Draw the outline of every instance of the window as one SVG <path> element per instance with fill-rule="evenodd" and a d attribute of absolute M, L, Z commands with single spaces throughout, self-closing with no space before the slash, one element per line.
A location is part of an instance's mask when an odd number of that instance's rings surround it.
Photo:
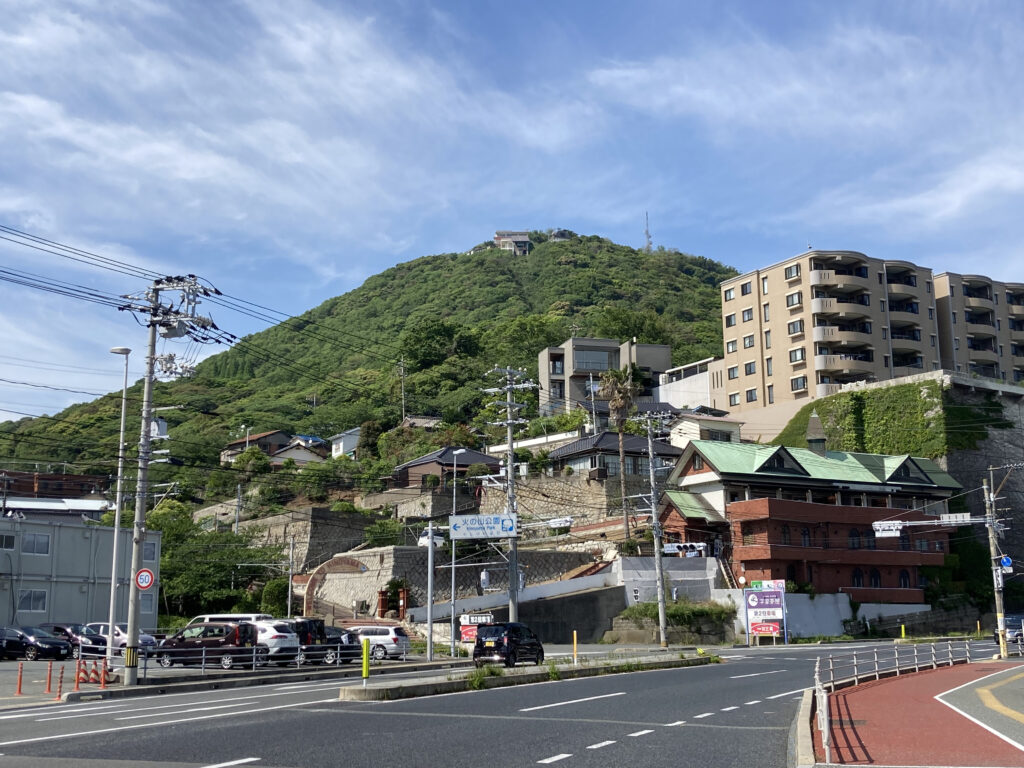
<path fill-rule="evenodd" d="M 788 280 L 798 278 L 800 275 L 800 264 L 794 264 L 786 267 L 785 272 L 785 279 Z"/>
<path fill-rule="evenodd" d="M 734 339 L 726 342 L 726 353 L 735 353 L 737 349 L 737 343 Z"/>
<path fill-rule="evenodd" d="M 704 464 L 703 459 L 698 453 L 693 456 L 693 468 L 699 470 L 704 468 Z"/>
<path fill-rule="evenodd" d="M 729 406 L 735 406 L 739 405 L 739 393 L 729 393 Z"/>
<path fill-rule="evenodd" d="M 932 285 L 931 281 L 926 281 L 926 291 L 929 295 L 930 294 L 932 289 Z"/>
<path fill-rule="evenodd" d="M 952 320 L 952 324 L 956 324 L 957 320 L 956 317 L 956 313 L 954 310 L 951 314 Z"/>
<path fill-rule="evenodd" d="M 789 335 L 795 335 L 803 333 L 804 329 L 804 319 L 798 319 L 788 323 L 787 330 Z"/>
<path fill-rule="evenodd" d="M 752 291 L 752 283 L 748 281 L 742 284 L 741 285 L 741 295 L 749 295 Z"/>
<path fill-rule="evenodd" d="M 151 542 L 143 542 L 143 561 L 148 562 L 155 562 L 157 558 L 156 555 L 157 547 L 155 541 Z"/>
<path fill-rule="evenodd" d="M 850 529 L 848 540 L 848 549 L 860 549 L 862 543 L 860 531 L 856 528 Z"/>
<path fill-rule="evenodd" d="M 748 322 L 752 321 L 753 316 L 753 312 L 752 308 L 747 308 L 742 310 L 742 322 Z"/>
<path fill-rule="evenodd" d="M 901 551 L 911 551 L 911 545 L 909 533 L 905 530 L 902 530 L 899 537 L 899 547 Z"/>
<path fill-rule="evenodd" d="M 873 568 L 870 572 L 870 586 L 873 588 L 881 588 L 881 580 L 880 573 L 877 569 Z"/>
<path fill-rule="evenodd" d="M 877 547 L 875 534 L 873 528 L 869 528 L 865 530 L 864 540 L 865 548 L 869 550 L 875 550 Z"/>
<path fill-rule="evenodd" d="M 156 612 L 155 603 L 156 595 L 151 592 L 145 592 L 140 594 L 140 612 L 150 614 Z"/>
<path fill-rule="evenodd" d="M 757 389 L 747 389 L 746 392 L 746 402 L 757 402 Z"/>
<path fill-rule="evenodd" d="M 864 580 L 863 573 L 860 568 L 855 568 L 852 573 L 851 585 L 856 588 L 863 587 Z"/>
<path fill-rule="evenodd" d="M 789 359 L 791 363 L 795 363 L 802 362 L 806 360 L 805 348 L 800 347 L 789 350 Z"/>
<path fill-rule="evenodd" d="M 879 300 L 879 304 L 880 310 L 884 313 L 886 310 L 886 301 L 884 300 Z"/>
<path fill-rule="evenodd" d="M 768 277 L 761 277 L 762 285 L 762 294 L 767 296 L 768 292 Z"/>
<path fill-rule="evenodd" d="M 801 529 L 801 546 L 806 547 L 811 547 L 811 539 L 810 532 L 809 528 L 805 527 Z"/>
<path fill-rule="evenodd" d="M 774 387 L 770 383 L 767 387 L 767 401 L 770 405 L 774 403 Z"/>
<path fill-rule="evenodd" d="M 736 318 L 735 314 L 730 314 L 725 316 L 725 327 L 731 327 L 735 326 L 736 322 Z"/>
<path fill-rule="evenodd" d="M 883 328 L 881 329 L 882 339 L 886 341 L 887 337 L 888 330 L 887 328 Z"/>
<path fill-rule="evenodd" d="M 738 378 L 738 366 L 732 366 L 728 368 L 727 375 L 728 379 L 731 380 Z"/>
<path fill-rule="evenodd" d="M 25 533 L 22 538 L 22 550 L 23 554 L 49 555 L 49 544 L 50 538 L 49 534 L 31 533 Z"/>
<path fill-rule="evenodd" d="M 770 318 L 769 306 L 768 302 L 763 305 L 763 318 L 764 322 L 768 322 Z"/>
<path fill-rule="evenodd" d="M 930 344 L 932 348 L 936 347 L 936 335 L 931 335 L 930 338 Z"/>
<path fill-rule="evenodd" d="M 746 349 L 754 347 L 755 343 L 755 338 L 753 334 L 743 337 L 743 347 Z"/>
<path fill-rule="evenodd" d="M 729 288 L 724 291 L 723 298 L 724 301 L 730 301 L 734 299 L 734 288 Z"/>
<path fill-rule="evenodd" d="M 802 391 L 807 389 L 807 376 L 800 376 L 792 379 L 791 382 L 791 391 Z"/>
<path fill-rule="evenodd" d="M 801 305 L 802 301 L 802 292 L 799 291 L 786 295 L 786 307 L 792 307 Z"/>
<path fill-rule="evenodd" d="M 0 535 L 0 550 L 13 550 L 15 547 L 15 539 L 14 535 L 8 534 Z"/>
<path fill-rule="evenodd" d="M 21 589 L 18 593 L 18 612 L 46 612 L 47 594 L 46 590 L 36 589 Z"/>
<path fill-rule="evenodd" d="M 767 329 L 764 333 L 764 345 L 766 349 L 771 349 L 771 331 Z"/>
<path fill-rule="evenodd" d="M 780 532 L 781 544 L 787 546 L 791 544 L 791 536 L 789 527 L 786 523 L 781 527 Z"/>
<path fill-rule="evenodd" d="M 910 579 L 909 572 L 905 569 L 901 569 L 899 576 L 899 587 L 906 589 L 910 587 Z"/>
<path fill-rule="evenodd" d="M 765 372 L 767 376 L 771 376 L 773 373 L 773 368 L 772 359 L 773 358 L 769 357 L 765 359 Z"/>
<path fill-rule="evenodd" d="M 930 320 L 934 319 L 934 308 L 930 307 L 928 309 L 928 319 Z"/>
<path fill-rule="evenodd" d="M 744 368 L 745 375 L 752 375 L 756 373 L 756 361 L 752 361 L 745 363 Z"/>

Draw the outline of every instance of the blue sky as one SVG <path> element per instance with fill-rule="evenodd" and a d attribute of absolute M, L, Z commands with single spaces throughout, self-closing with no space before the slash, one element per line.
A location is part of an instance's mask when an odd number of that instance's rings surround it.
<path fill-rule="evenodd" d="M 1020 230 L 1024 215 L 1024 5 L 1016 2 L 520 2 L 385 0 L 370 2 L 0 1 L 0 223 L 163 273 L 195 272 L 228 294 L 297 314 L 395 264 L 430 254 L 467 250 L 500 229 L 563 227 L 640 247 L 647 212 L 654 244 L 714 259 L 744 271 L 814 248 L 856 249 L 876 257 L 1024 282 Z M 133 346 L 132 375 L 141 374 L 144 331 L 124 314 L 0 281 L 0 377 L 20 384 L 0 383 L 0 408 L 48 414 L 85 396 L 30 386 L 47 383 L 99 392 L 120 389 L 120 360 L 106 352 L 112 346 Z M 0 242 L 0 265 L 125 294 L 144 289 L 141 281 Z M 219 327 L 241 336 L 265 327 L 218 307 L 212 314 Z"/>

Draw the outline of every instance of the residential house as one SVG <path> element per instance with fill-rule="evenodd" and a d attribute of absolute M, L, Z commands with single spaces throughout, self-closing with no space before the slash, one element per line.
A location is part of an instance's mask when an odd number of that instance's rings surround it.
<path fill-rule="evenodd" d="M 507 250 L 512 251 L 515 256 L 525 255 L 529 252 L 530 246 L 529 231 L 502 231 L 500 230 L 495 232 L 493 240 L 496 246 L 503 250 Z"/>
<path fill-rule="evenodd" d="M 759 579 L 787 579 L 822 593 L 845 592 L 858 602 L 923 603 L 926 566 L 943 565 L 950 529 L 940 524 L 939 515 L 948 511 L 946 501 L 962 487 L 934 461 L 919 457 L 825 451 L 823 439 L 813 438 L 810 449 L 705 440 L 690 441 L 667 484 L 687 496 L 662 499 L 661 511 L 671 506 L 715 511 L 730 525 L 723 549 L 737 583 Z M 896 538 L 877 537 L 871 524 L 882 521 L 908 521 L 925 525 L 905 526 Z"/>
<path fill-rule="evenodd" d="M 669 442 L 680 449 L 684 448 L 691 440 L 711 440 L 725 442 L 741 442 L 742 421 L 727 418 L 726 412 L 708 408 L 697 408 L 692 410 L 677 412 L 673 420 L 669 425 Z"/>
<path fill-rule="evenodd" d="M 658 377 L 658 385 L 653 392 L 654 399 L 659 402 L 667 403 L 677 408 L 695 408 L 699 407 L 720 408 L 725 406 L 724 387 L 724 364 L 722 358 L 711 357 L 668 369 Z"/>
<path fill-rule="evenodd" d="M 229 464 L 243 452 L 253 446 L 257 446 L 266 456 L 271 456 L 285 447 L 291 442 L 293 436 L 282 430 L 276 430 L 257 434 L 251 434 L 228 443 L 222 450 L 220 456 L 220 464 Z"/>
<path fill-rule="evenodd" d="M 71 474 L 32 471 L 4 470 L 0 473 L 0 489 L 10 495 L 22 497 L 49 498 L 83 498 L 100 495 L 107 491 L 114 478 L 107 475 Z"/>
<path fill-rule="evenodd" d="M 290 459 L 300 467 L 310 463 L 319 463 L 326 460 L 329 448 L 328 444 L 322 439 L 317 437 L 304 435 L 296 435 L 283 447 L 270 455 L 270 462 L 272 467 L 280 467 L 286 460 Z"/>
<path fill-rule="evenodd" d="M 336 459 L 342 456 L 346 456 L 350 458 L 354 458 L 356 449 L 358 445 L 361 432 L 361 427 L 356 427 L 328 438 L 331 448 L 331 457 Z"/>
<path fill-rule="evenodd" d="M 589 435 L 551 451 L 548 456 L 555 474 L 562 474 L 569 470 L 574 474 L 587 476 L 593 479 L 601 479 L 619 476 L 619 436 L 617 432 L 603 431 L 593 435 Z M 640 476 L 646 480 L 649 476 L 649 447 L 647 438 L 625 433 L 623 440 L 626 476 Z M 672 466 L 681 453 L 681 449 L 656 439 L 653 443 L 655 459 L 655 471 Z"/>
<path fill-rule="evenodd" d="M 439 478 L 450 478 L 454 475 L 464 477 L 469 467 L 475 464 L 484 464 L 490 474 L 497 474 L 501 466 L 500 459 L 472 449 L 449 446 L 429 453 L 395 467 L 391 479 L 391 487 L 421 487 L 426 485 L 428 476 L 435 476 Z M 463 451 L 456 456 L 455 450 Z"/>

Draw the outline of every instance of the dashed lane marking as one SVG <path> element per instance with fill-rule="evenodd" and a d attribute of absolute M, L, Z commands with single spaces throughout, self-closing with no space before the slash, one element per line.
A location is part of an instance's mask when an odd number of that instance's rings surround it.
<path fill-rule="evenodd" d="M 572 756 L 571 754 L 565 753 L 554 755 L 554 756 L 537 761 L 538 764 L 549 764 L 557 762 L 568 758 Z"/>
<path fill-rule="evenodd" d="M 711 712 L 707 712 L 694 716 L 694 719 L 700 719 L 708 717 L 713 715 L 715 713 Z"/>
<path fill-rule="evenodd" d="M 723 708 L 719 711 L 726 712 L 734 710 L 735 710 L 739 708 L 738 706 L 731 706 L 729 707 Z"/>
<path fill-rule="evenodd" d="M 568 705 L 585 702 L 626 695 L 625 692 L 616 692 L 616 693 L 570 700 L 532 707 L 519 709 L 520 712 L 528 712 Z"/>
<path fill-rule="evenodd" d="M 759 676 L 763 676 L 785 672 L 788 670 L 782 669 L 765 672 L 760 672 L 741 675 L 730 676 L 730 679 L 739 679 L 752 677 Z"/>
<path fill-rule="evenodd" d="M 613 740 L 608 740 L 602 742 L 596 743 L 588 746 L 587 749 L 595 750 L 617 743 Z"/>
<path fill-rule="evenodd" d="M 653 733 L 653 729 L 646 729 L 627 734 L 627 736 L 632 737 L 637 737 Z"/>
<path fill-rule="evenodd" d="M 665 724 L 665 727 L 672 727 L 684 725 L 686 721 L 684 720 L 679 720 L 671 723 Z"/>
<path fill-rule="evenodd" d="M 748 705 L 753 705 L 761 703 L 761 700 L 754 700 L 746 702 L 745 701 L 745 705 L 750 706 Z"/>
<path fill-rule="evenodd" d="M 204 766 L 201 768 L 228 768 L 231 766 L 240 765 L 259 761 L 262 759 L 254 756 L 249 758 L 244 758 L 232 761 L 220 763 L 212 765 Z"/>

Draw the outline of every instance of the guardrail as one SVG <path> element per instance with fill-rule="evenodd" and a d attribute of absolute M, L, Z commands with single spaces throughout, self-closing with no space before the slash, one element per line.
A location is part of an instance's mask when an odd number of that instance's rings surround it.
<path fill-rule="evenodd" d="M 828 695 L 840 688 L 856 685 L 867 680 L 878 680 L 882 678 L 946 666 L 972 662 L 970 640 L 956 645 L 951 640 L 940 643 L 903 645 L 894 644 L 890 653 L 885 647 L 838 656 L 819 657 L 816 661 L 814 676 L 814 692 L 816 712 L 816 722 L 822 741 L 826 764 L 831 763 L 831 740 Z"/>

